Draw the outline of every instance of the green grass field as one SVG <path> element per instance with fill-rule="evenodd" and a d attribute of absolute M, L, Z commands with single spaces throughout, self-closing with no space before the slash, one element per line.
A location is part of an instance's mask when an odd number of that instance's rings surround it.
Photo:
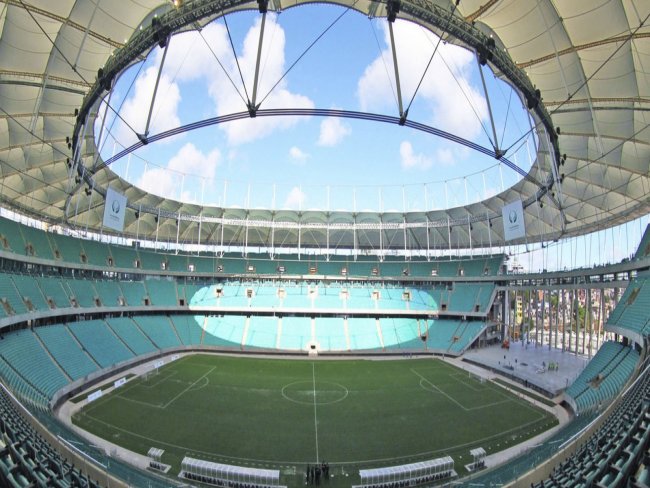
<path fill-rule="evenodd" d="M 489 453 L 505 449 L 556 425 L 554 417 L 509 393 L 491 382 L 482 383 L 469 377 L 467 373 L 439 359 L 355 360 L 260 359 L 198 354 L 184 357 L 161 368 L 158 374 L 145 379 L 134 379 L 125 386 L 87 406 L 73 418 L 74 423 L 91 432 L 138 453 L 146 454 L 151 446 L 165 449 L 164 462 L 172 465 L 176 474 L 184 455 L 228 464 L 281 469 L 281 482 L 290 486 L 302 485 L 304 465 L 318 461 L 329 461 L 334 477 L 328 484 L 343 486 L 356 482 L 358 469 L 402 464 L 449 455 L 455 458 L 457 472 L 462 476 L 471 448 L 482 447 Z"/>

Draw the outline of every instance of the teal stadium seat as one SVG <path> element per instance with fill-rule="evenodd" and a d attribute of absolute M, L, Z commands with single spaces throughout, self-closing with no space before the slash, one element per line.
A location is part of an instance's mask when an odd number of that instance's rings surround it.
<path fill-rule="evenodd" d="M 83 347 L 102 368 L 107 368 L 126 360 L 133 358 L 134 355 L 108 326 L 103 320 L 90 320 L 88 321 L 68 324 L 69 330 Z"/>
<path fill-rule="evenodd" d="M 21 297 L 20 294 L 13 281 L 10 274 L 0 273 L 0 298 L 3 302 L 3 307 L 0 307 L 5 314 L 5 315 L 18 314 L 23 314 L 28 312 L 27 307 Z"/>
<path fill-rule="evenodd" d="M 228 315 L 223 317 L 213 316 L 207 316 L 204 322 L 203 345 L 240 349 L 242 345 L 243 336 L 247 319 L 245 316 L 233 315 Z"/>
<path fill-rule="evenodd" d="M 99 299 L 99 295 L 95 289 L 93 283 L 88 280 L 72 279 L 64 279 L 62 282 L 64 286 L 68 286 L 71 291 L 71 296 L 75 298 L 79 307 L 96 307 L 96 300 Z"/>
<path fill-rule="evenodd" d="M 12 278 L 21 297 L 24 303 L 31 302 L 32 307 L 37 310 L 46 311 L 50 309 L 46 299 L 43 295 L 36 281 L 32 276 L 24 275 L 13 275 Z"/>
<path fill-rule="evenodd" d="M 108 245 L 107 247 L 113 262 L 113 267 L 117 268 L 134 269 L 136 261 L 138 260 L 138 256 L 134 248 L 129 248 L 117 245 Z"/>
<path fill-rule="evenodd" d="M 67 308 L 71 306 L 70 304 L 69 289 L 63 286 L 62 282 L 59 278 L 49 277 L 34 277 L 45 298 L 56 308 Z"/>
<path fill-rule="evenodd" d="M 147 337 L 161 350 L 180 346 L 181 342 L 168 317 L 163 315 L 154 315 L 152 316 L 137 316 L 133 319 Z"/>
<path fill-rule="evenodd" d="M 81 263 L 81 255 L 83 252 L 81 245 L 81 239 L 55 233 L 51 233 L 50 238 L 55 256 L 55 259 L 65 262 L 75 264 Z"/>
<path fill-rule="evenodd" d="M 306 350 L 308 345 L 312 339 L 312 319 L 308 317 L 283 317 L 281 326 L 282 326 L 279 345 L 279 349 L 288 350 Z"/>
<path fill-rule="evenodd" d="M 176 288 L 176 284 L 173 280 L 152 278 L 145 281 L 145 285 L 152 305 L 178 306 L 179 303 Z"/>
<path fill-rule="evenodd" d="M 126 301 L 127 305 L 132 306 L 140 306 L 145 305 L 145 298 L 147 298 L 147 294 L 143 282 L 139 281 L 120 281 L 119 285 L 122 291 L 122 295 L 123 295 Z"/>
<path fill-rule="evenodd" d="M 267 349 L 275 349 L 277 344 L 278 318 L 274 316 L 250 316 L 246 339 L 246 348 L 248 349 L 252 348 Z"/>
<path fill-rule="evenodd" d="M 183 345 L 189 346 L 192 345 L 200 345 L 202 340 L 203 330 L 199 323 L 204 320 L 204 316 L 184 315 L 176 315 L 169 317 Z"/>
<path fill-rule="evenodd" d="M 123 299 L 122 292 L 117 281 L 110 281 L 98 280 L 93 283 L 103 306 L 112 307 L 120 306 Z"/>
<path fill-rule="evenodd" d="M 85 255 L 87 264 L 104 267 L 109 267 L 109 252 L 108 245 L 100 242 L 86 239 L 80 241 L 83 251 L 83 255 Z"/>
<path fill-rule="evenodd" d="M 46 351 L 37 337 L 31 330 L 24 329 L 4 335 L 4 340 L 0 341 L 0 354 L 16 371 L 22 377 L 47 397 L 51 398 L 56 392 L 68 383 L 69 379 Z"/>
<path fill-rule="evenodd" d="M 373 350 L 382 349 L 382 344 L 381 344 L 377 329 L 377 320 L 373 318 L 348 318 L 347 323 L 351 350 Z"/>
<path fill-rule="evenodd" d="M 140 355 L 154 352 L 158 350 L 154 344 L 142 331 L 131 318 L 122 317 L 118 318 L 108 318 L 104 320 L 112 330 L 131 351 L 136 355 Z"/>
<path fill-rule="evenodd" d="M 46 232 L 26 225 L 22 225 L 21 229 L 24 240 L 25 254 L 44 259 L 54 259 L 54 253 L 52 249 Z"/>
<path fill-rule="evenodd" d="M 81 347 L 78 341 L 72 336 L 67 327 L 61 324 L 48 326 L 38 327 L 34 329 L 51 355 L 73 381 L 82 378 L 91 373 L 99 369 L 98 365 Z"/>
<path fill-rule="evenodd" d="M 315 329 L 316 341 L 322 350 L 329 351 L 345 351 L 350 349 L 348 345 L 348 338 L 345 327 L 344 319 L 339 317 L 317 317 L 315 320 Z"/>

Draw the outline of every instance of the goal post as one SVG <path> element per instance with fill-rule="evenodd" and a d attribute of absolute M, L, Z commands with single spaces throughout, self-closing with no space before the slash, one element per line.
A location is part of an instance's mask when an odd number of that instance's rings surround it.
<path fill-rule="evenodd" d="M 482 384 L 483 384 L 486 382 L 486 378 L 482 376 L 477 374 L 470 371 L 468 371 L 468 377 Z"/>

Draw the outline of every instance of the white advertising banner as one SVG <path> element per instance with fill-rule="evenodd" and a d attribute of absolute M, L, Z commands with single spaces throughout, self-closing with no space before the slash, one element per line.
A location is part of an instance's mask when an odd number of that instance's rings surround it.
<path fill-rule="evenodd" d="M 523 238 L 525 237 L 525 226 L 522 200 L 517 200 L 502 207 L 502 215 L 504 230 L 504 238 L 506 241 Z"/>
<path fill-rule="evenodd" d="M 109 187 L 107 190 L 106 195 L 105 206 L 103 220 L 103 225 L 120 232 L 123 231 L 125 212 L 127 204 L 127 197 L 121 194 Z"/>
<path fill-rule="evenodd" d="M 91 402 L 101 398 L 103 393 L 102 390 L 98 390 L 92 393 L 87 396 L 87 403 L 91 403 Z"/>

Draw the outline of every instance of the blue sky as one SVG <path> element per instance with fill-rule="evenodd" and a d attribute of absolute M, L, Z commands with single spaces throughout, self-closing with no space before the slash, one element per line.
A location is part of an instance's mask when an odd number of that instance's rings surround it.
<path fill-rule="evenodd" d="M 374 122 L 334 118 L 280 117 L 249 119 L 202 129 L 147 146 L 113 164 L 115 172 L 151 192 L 175 199 L 219 206 L 307 209 L 382 210 L 426 210 L 464 205 L 499 192 L 519 179 L 513 171 L 459 145 L 408 128 Z M 262 108 L 332 108 L 398 115 L 386 19 L 371 20 L 357 12 L 330 5 L 310 5 L 267 15 L 258 97 Z M 223 19 L 197 31 L 172 37 L 152 114 L 151 134 L 210 117 L 243 111 L 246 107 L 216 60 L 221 62 L 243 96 L 244 92 Z M 492 132 L 475 56 L 464 49 L 441 43 L 409 112 L 409 119 L 452 132 L 490 148 Z M 156 47 L 145 62 L 134 66 L 119 79 L 110 103 L 136 131 L 143 133 L 162 51 Z M 394 25 L 404 104 L 408 105 L 438 40 L 420 26 L 398 20 Z M 530 128 L 528 116 L 516 94 L 484 68 L 500 146 L 508 147 Z M 261 15 L 255 11 L 228 15 L 227 23 L 250 98 L 251 94 Z M 105 158 L 136 141 L 132 131 L 109 114 L 101 152 Z M 530 154 L 534 154 L 535 140 L 531 137 L 507 156 L 525 169 L 530 168 Z M 342 13 L 340 20 L 313 46 L 278 85 L 270 89 L 309 45 Z"/>

